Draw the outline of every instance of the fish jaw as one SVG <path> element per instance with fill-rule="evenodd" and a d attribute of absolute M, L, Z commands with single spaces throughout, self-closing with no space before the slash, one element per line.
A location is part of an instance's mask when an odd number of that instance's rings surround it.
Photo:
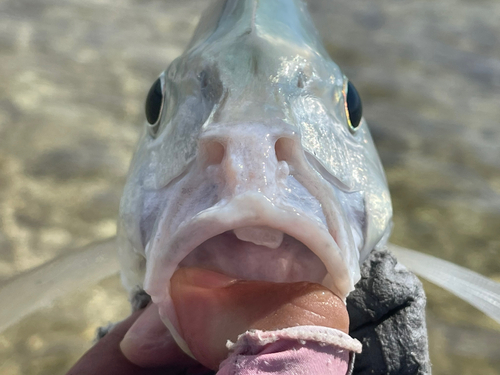
<path fill-rule="evenodd" d="M 223 205 L 204 211 L 188 222 L 179 227 L 172 237 L 166 237 L 159 234 L 149 243 L 146 251 L 150 265 L 146 273 L 145 290 L 158 302 L 162 301 L 162 295 L 167 294 L 171 276 L 179 266 L 203 266 L 202 259 L 198 264 L 194 258 L 183 263 L 184 259 L 205 242 L 220 235 L 242 228 L 260 227 L 267 228 L 291 237 L 302 244 L 319 258 L 325 266 L 325 274 L 314 280 L 295 279 L 293 274 L 289 280 L 284 276 L 278 280 L 273 274 L 252 273 L 258 269 L 248 269 L 248 265 L 241 270 L 223 269 L 216 270 L 233 277 L 248 280 L 258 280 L 280 282 L 311 281 L 322 283 L 338 295 L 344 297 L 353 289 L 353 282 L 339 246 L 324 225 L 296 210 L 278 207 L 258 193 L 251 192 L 236 197 Z M 281 246 L 274 249 L 247 241 L 241 241 L 233 235 L 240 246 L 245 246 L 254 253 L 259 251 L 271 253 L 288 251 Z M 279 245 L 289 245 L 290 241 L 284 241 Z M 216 267 L 213 262 L 209 266 Z M 242 249 L 234 249 L 235 252 Z"/>
<path fill-rule="evenodd" d="M 170 280 L 174 272 L 180 267 L 196 266 L 219 272 L 238 279 L 283 282 L 307 281 L 321 283 L 338 295 L 345 297 L 353 288 L 353 282 L 341 251 L 336 242 L 324 225 L 319 225 L 317 220 L 296 211 L 278 207 L 260 194 L 252 192 L 236 197 L 229 202 L 215 208 L 208 209 L 177 229 L 173 237 L 156 236 L 148 245 L 147 252 L 149 256 L 145 284 L 145 289 L 152 297 L 154 303 L 158 304 L 162 319 L 176 337 L 177 342 L 183 346 L 174 305 L 170 295 Z M 253 227 L 259 226 L 283 233 L 287 237 L 277 249 L 270 248 L 237 239 L 231 232 L 235 229 Z M 220 248 L 218 236 L 229 237 L 229 244 L 238 244 L 241 248 Z M 216 242 L 203 248 L 203 244 L 212 239 Z"/>

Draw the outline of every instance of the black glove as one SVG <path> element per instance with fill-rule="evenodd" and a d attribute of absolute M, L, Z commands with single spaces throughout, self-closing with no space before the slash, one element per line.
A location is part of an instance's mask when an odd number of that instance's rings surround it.
<path fill-rule="evenodd" d="M 361 280 L 356 284 L 356 288 L 347 299 L 347 304 L 350 320 L 350 335 L 363 343 L 363 352 L 356 356 L 353 374 L 357 375 L 392 374 L 404 375 L 431 374 L 428 350 L 428 343 L 425 314 L 426 297 L 421 283 L 416 276 L 399 263 L 388 251 L 373 251 L 361 267 Z"/>

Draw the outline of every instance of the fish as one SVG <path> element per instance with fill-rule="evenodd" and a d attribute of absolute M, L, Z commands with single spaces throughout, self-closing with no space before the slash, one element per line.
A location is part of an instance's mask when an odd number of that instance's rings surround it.
<path fill-rule="evenodd" d="M 118 237 L 122 282 L 132 295 L 143 288 L 159 307 L 160 315 L 178 343 L 185 350 L 169 289 L 170 278 L 179 267 L 201 267 L 240 279 L 279 282 L 306 281 L 320 283 L 345 300 L 360 277 L 360 265 L 373 249 L 385 246 L 391 229 L 392 206 L 384 171 L 362 112 L 361 100 L 355 87 L 332 60 L 324 47 L 304 4 L 299 0 L 220 0 L 214 2 L 202 17 L 191 41 L 183 54 L 172 62 L 153 84 L 146 100 L 146 123 L 131 165 L 120 206 Z"/>

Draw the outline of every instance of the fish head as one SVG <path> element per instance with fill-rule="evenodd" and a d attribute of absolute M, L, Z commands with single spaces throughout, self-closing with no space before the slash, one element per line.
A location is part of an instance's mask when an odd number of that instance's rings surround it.
<path fill-rule="evenodd" d="M 130 289 L 138 285 L 144 288 L 160 307 L 160 315 L 172 331 L 179 331 L 169 288 L 170 278 L 179 267 L 202 267 L 240 279 L 280 282 L 307 281 L 321 283 L 345 299 L 360 277 L 360 264 L 372 249 L 385 243 L 390 231 L 392 209 L 385 175 L 365 121 L 350 107 L 350 96 L 357 100 L 356 91 L 324 49 L 304 6 L 300 1 L 218 1 L 202 20 L 189 47 L 160 76 L 153 86 L 147 100 L 148 121 L 132 162 L 120 207 L 119 235 L 123 282 Z"/>

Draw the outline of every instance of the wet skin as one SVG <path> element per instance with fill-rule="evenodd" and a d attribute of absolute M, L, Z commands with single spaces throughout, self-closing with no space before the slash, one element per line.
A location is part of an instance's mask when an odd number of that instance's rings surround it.
<path fill-rule="evenodd" d="M 273 330 L 301 325 L 317 325 L 335 328 L 347 333 L 349 320 L 346 308 L 341 299 L 327 289 L 318 284 L 304 282 L 294 283 L 273 283 L 257 281 L 238 281 L 214 272 L 193 268 L 185 268 L 177 271 L 172 279 L 171 290 L 182 333 L 199 364 L 182 352 L 177 346 L 159 316 L 157 308 L 153 303 L 142 311 L 135 313 L 117 326 L 82 357 L 67 375 L 82 375 L 95 373 L 108 374 L 156 374 L 167 369 L 173 373 L 177 370 L 189 368 L 195 373 L 203 373 L 207 368 L 215 370 L 228 354 L 225 344 L 228 339 L 234 342 L 238 335 L 250 329 Z"/>

